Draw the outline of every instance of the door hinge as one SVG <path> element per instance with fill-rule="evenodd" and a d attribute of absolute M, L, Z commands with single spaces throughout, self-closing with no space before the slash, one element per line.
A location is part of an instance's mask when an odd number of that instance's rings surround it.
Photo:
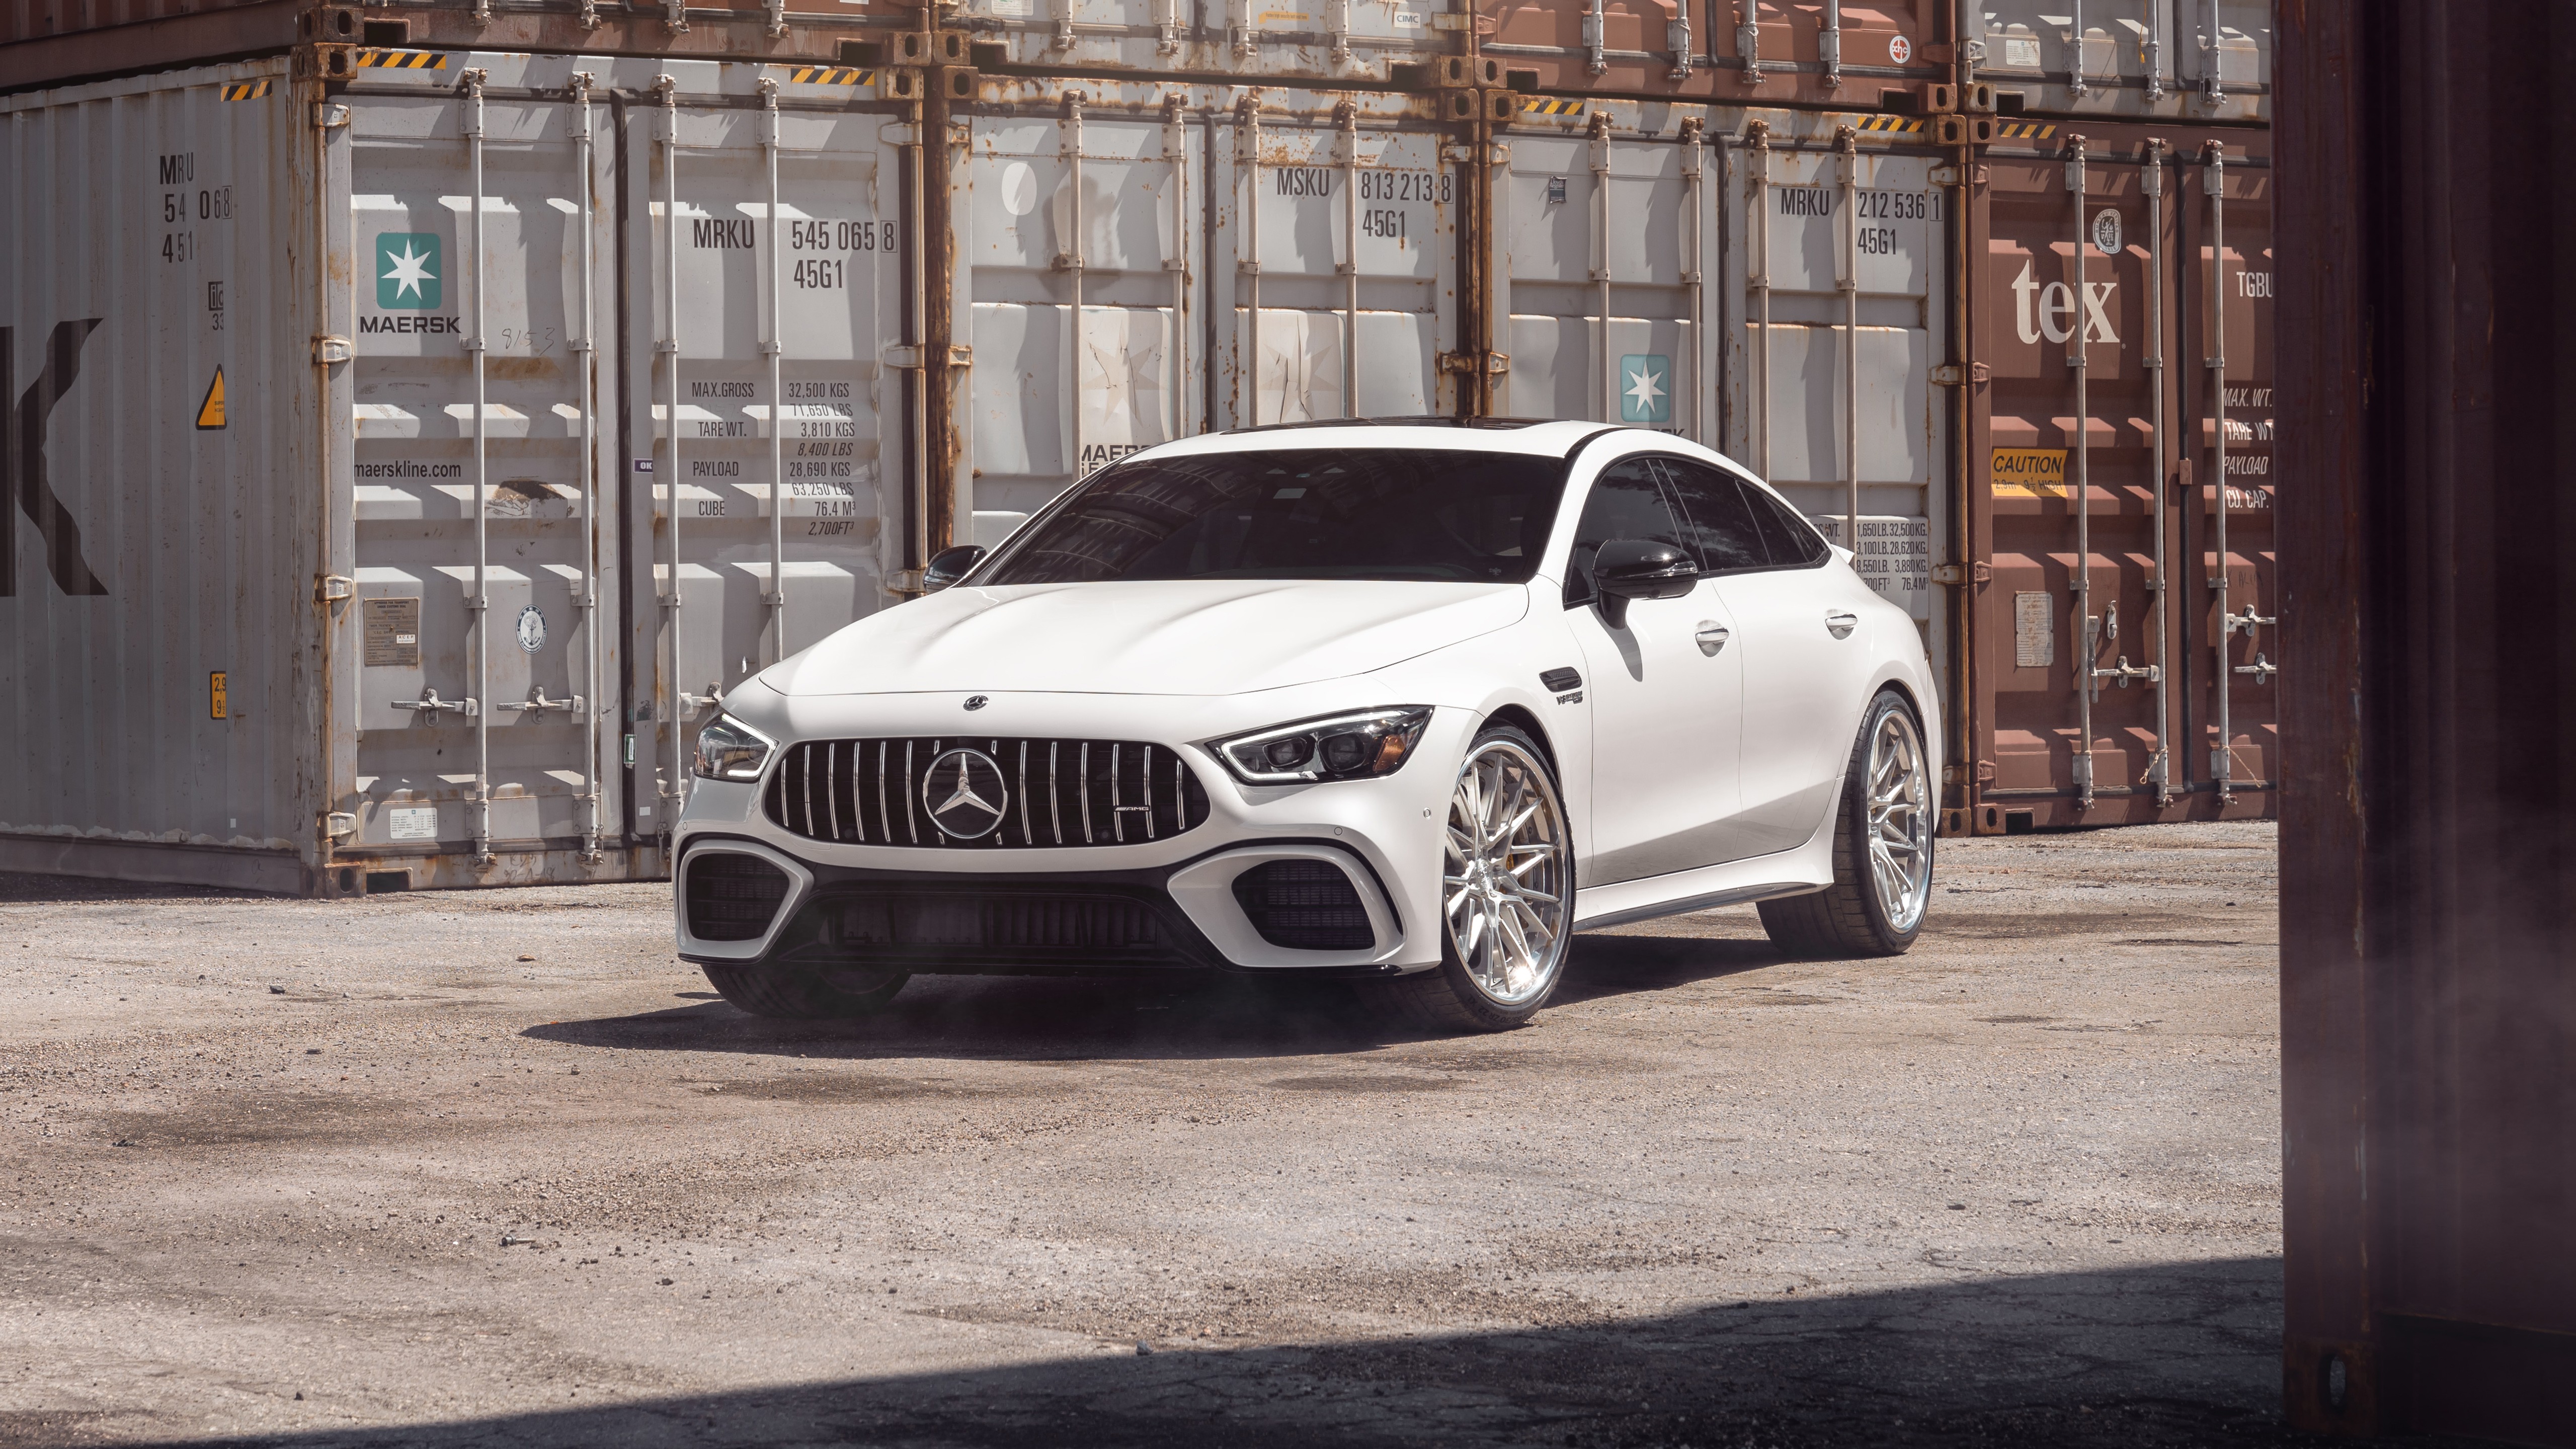
<path fill-rule="evenodd" d="M 358 826 L 357 817 L 352 813 L 332 812 L 325 816 L 325 829 L 328 836 L 335 839 L 351 836 L 356 833 Z"/>
<path fill-rule="evenodd" d="M 1955 563 L 1936 565 L 1931 575 L 1933 581 L 1938 584 L 1953 586 L 1972 581 L 1978 584 L 1989 583 L 1993 577 L 1990 563 L 1979 561 L 1964 567 Z"/>
<path fill-rule="evenodd" d="M 336 364 L 350 362 L 354 357 L 354 345 L 348 338 L 334 335 L 324 335 L 314 338 L 312 356 L 316 364 Z"/>
<path fill-rule="evenodd" d="M 1991 380 L 1991 366 L 1982 362 L 1965 363 L 1949 363 L 1937 365 L 1931 370 L 1931 382 L 1941 386 L 1957 386 L 1966 383 L 1982 385 Z"/>
<path fill-rule="evenodd" d="M 324 575 L 317 581 L 316 601 L 325 602 L 344 601 L 354 597 L 354 580 L 346 576 Z"/>

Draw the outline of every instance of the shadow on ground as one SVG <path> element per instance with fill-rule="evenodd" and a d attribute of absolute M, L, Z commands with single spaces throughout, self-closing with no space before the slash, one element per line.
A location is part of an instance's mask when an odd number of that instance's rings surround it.
<path fill-rule="evenodd" d="M 1227 973 L 1176 972 L 1114 977 L 918 977 L 880 1014 L 859 1020 L 803 1023 L 757 1019 L 701 992 L 685 993 L 694 1004 L 632 1015 L 548 1023 L 525 1031 L 532 1038 L 602 1049 L 712 1051 L 858 1060 L 882 1057 L 1060 1060 L 1250 1058 L 1363 1051 L 1401 1038 L 1387 1016 L 1346 982 L 1279 980 Z M 1604 935 L 1578 938 L 1555 1004 L 1661 990 L 1778 964 L 1780 953 L 1761 941 Z"/>
<path fill-rule="evenodd" d="M 1777 1298 L 1613 1324 L 1374 1342 L 1153 1352 L 1087 1346 L 1074 1358 L 984 1371 L 872 1378 L 581 1407 L 570 1394 L 563 1408 L 434 1425 L 287 1434 L 227 1442 L 284 1446 L 863 1445 L 976 1446 L 1350 1445 L 1747 1446 L 1976 1446 L 1980 1449 L 2323 1445 L 2284 1429 L 2278 1412 L 2279 1261 L 2260 1259 L 2003 1277 L 1838 1298 Z M 0 1430 L 24 1440 L 37 1427 L 24 1418 Z"/>

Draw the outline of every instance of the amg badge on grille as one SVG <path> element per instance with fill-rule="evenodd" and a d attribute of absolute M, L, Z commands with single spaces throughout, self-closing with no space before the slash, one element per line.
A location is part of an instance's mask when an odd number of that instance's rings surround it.
<path fill-rule="evenodd" d="M 933 823 L 947 836 L 974 840 L 992 832 L 1004 819 L 1009 799 L 1006 777 L 998 763 L 990 756 L 975 749 L 955 748 L 938 755 L 926 770 L 921 791 L 922 802 Z"/>

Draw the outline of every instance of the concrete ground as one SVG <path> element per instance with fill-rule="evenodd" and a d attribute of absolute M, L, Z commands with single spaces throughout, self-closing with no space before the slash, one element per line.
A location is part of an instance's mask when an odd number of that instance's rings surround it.
<path fill-rule="evenodd" d="M 544 888 L 303 902 L 17 876 L 0 887 L 0 1444 L 246 1439 L 292 1445 L 1164 1444 L 2083 1445 L 2277 1443 L 2280 1310 L 2273 830 L 2241 823 L 1944 842 L 1929 931 L 1897 961 L 1792 963 L 1770 951 L 1749 908 L 1585 936 L 1541 1024 L 1506 1036 L 1424 1040 L 1381 1027 L 1341 989 L 1213 982 L 917 979 L 881 1020 L 779 1026 L 735 1012 L 673 957 L 665 887 Z"/>

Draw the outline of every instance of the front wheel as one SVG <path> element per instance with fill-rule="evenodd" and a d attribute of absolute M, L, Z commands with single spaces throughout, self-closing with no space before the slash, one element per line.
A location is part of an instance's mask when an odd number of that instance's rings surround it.
<path fill-rule="evenodd" d="M 1571 943 L 1575 884 L 1573 852 L 1557 782 L 1536 742 L 1516 728 L 1495 725 L 1478 734 L 1460 767 L 1450 802 L 1442 854 L 1443 958 L 1438 968 L 1377 985 L 1386 1003 L 1417 1028 L 1433 1032 L 1500 1031 L 1526 1024 L 1544 1004 L 1557 983 Z"/>
<path fill-rule="evenodd" d="M 1875 697 L 1851 756 L 1834 824 L 1834 883 L 1820 892 L 1760 902 L 1759 914 L 1773 943 L 1791 955 L 1813 957 L 1866 957 L 1904 954 L 1918 937 L 1927 906 L 1933 858 L 1931 777 L 1921 734 L 1908 705 L 1889 690 Z"/>

